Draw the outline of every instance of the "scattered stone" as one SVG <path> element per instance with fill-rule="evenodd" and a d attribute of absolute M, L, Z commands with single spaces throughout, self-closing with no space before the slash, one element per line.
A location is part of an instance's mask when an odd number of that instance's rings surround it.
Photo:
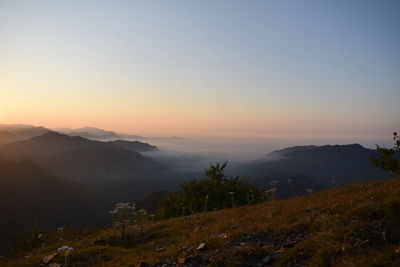
<path fill-rule="evenodd" d="M 206 246 L 206 244 L 204 243 L 200 243 L 196 249 L 197 250 L 204 250 Z"/>
<path fill-rule="evenodd" d="M 273 240 L 271 239 L 269 239 L 262 235 L 256 235 L 248 234 L 240 237 L 240 239 L 236 241 L 233 241 L 233 245 L 236 246 L 242 246 L 261 247 L 273 247 Z M 229 239 L 229 234 L 228 237 Z"/>
<path fill-rule="evenodd" d="M 58 253 L 54 253 L 49 255 L 48 255 L 43 258 L 42 261 L 45 265 L 46 264 L 50 262 L 57 254 Z"/>
<path fill-rule="evenodd" d="M 222 238 L 227 239 L 231 236 L 228 234 L 224 234 L 223 233 Z"/>
<path fill-rule="evenodd" d="M 269 254 L 265 256 L 262 260 L 263 263 L 267 264 L 273 259 L 271 254 Z"/>

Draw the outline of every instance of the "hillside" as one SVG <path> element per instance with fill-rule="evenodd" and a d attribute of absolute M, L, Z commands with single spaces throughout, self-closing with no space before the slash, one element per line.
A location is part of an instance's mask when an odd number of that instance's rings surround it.
<path fill-rule="evenodd" d="M 119 140 L 106 142 L 91 140 L 78 136 L 70 136 L 56 132 L 48 132 L 41 135 L 25 140 L 15 142 L 2 145 L 0 148 L 0 154 L 9 158 L 19 158 L 36 157 L 34 158 L 50 157 L 63 152 L 79 149 L 107 148 L 128 150 L 132 152 L 140 152 L 156 150 L 158 149 L 156 147 L 149 144 L 136 141 L 125 141 Z"/>
<path fill-rule="evenodd" d="M 319 184 L 328 187 L 332 187 L 349 183 L 370 181 L 392 177 L 391 174 L 375 168 L 369 159 L 373 156 L 378 156 L 377 150 L 368 149 L 358 144 L 351 144 L 348 145 L 301 146 L 291 147 L 275 151 L 257 160 L 241 166 L 231 171 L 236 174 L 243 175 L 258 179 L 266 178 L 272 176 L 283 176 L 302 175 L 310 178 Z"/>
<path fill-rule="evenodd" d="M 114 202 L 125 201 L 135 201 L 144 197 L 148 194 L 158 190 L 169 190 L 177 188 L 181 181 L 180 177 L 168 166 L 141 154 L 141 152 L 154 151 L 158 148 L 144 142 L 116 140 L 106 142 L 91 140 L 78 136 L 73 137 L 55 132 L 48 132 L 30 139 L 5 144 L 0 147 L 0 156 L 9 160 L 16 160 L 27 159 L 47 169 L 61 178 L 68 180 L 81 182 L 110 196 Z"/>
<path fill-rule="evenodd" d="M 109 218 L 104 214 L 104 210 L 112 206 L 111 201 L 104 196 L 83 185 L 73 182 L 58 178 L 43 168 L 29 161 L 21 161 L 17 162 L 5 161 L 0 159 L 0 213 L 4 215 L 0 221 L 0 251 L 5 248 L 8 241 L 15 240 L 17 234 L 20 234 L 35 227 L 51 229 L 64 225 L 72 225 L 76 227 L 87 226 L 93 224 L 100 225 L 104 225 Z"/>
<path fill-rule="evenodd" d="M 126 238 L 130 240 L 131 246 L 121 246 L 126 243 L 118 239 L 119 231 L 115 229 L 104 230 L 85 236 L 72 237 L 64 243 L 74 249 L 68 257 L 68 263 L 73 266 L 177 266 L 245 266 L 399 266 L 400 262 L 400 178 L 383 181 L 348 185 L 293 199 L 273 201 L 256 205 L 211 212 L 147 224 L 136 230 L 131 229 Z M 50 255 L 56 251 L 60 243 L 49 243 L 44 248 L 12 255 L 7 255 L 0 259 L 1 266 L 38 266 L 46 255 Z M 61 263 L 65 260 L 63 254 L 56 254 L 49 263 Z"/>
<path fill-rule="evenodd" d="M 115 140 L 115 141 L 108 142 L 114 144 L 119 147 L 130 151 L 141 152 L 145 152 L 158 150 L 159 149 L 155 146 L 151 145 L 150 144 L 137 141 Z"/>

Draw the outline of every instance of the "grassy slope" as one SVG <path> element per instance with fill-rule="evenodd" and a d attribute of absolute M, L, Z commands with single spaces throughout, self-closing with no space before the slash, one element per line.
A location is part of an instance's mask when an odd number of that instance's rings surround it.
<path fill-rule="evenodd" d="M 385 181 L 350 185 L 321 192 L 304 197 L 230 209 L 163 221 L 146 225 L 141 232 L 132 233 L 132 238 L 137 241 L 132 247 L 126 248 L 115 245 L 116 230 L 107 230 L 73 240 L 69 240 L 66 244 L 76 248 L 69 258 L 70 266 L 135 266 L 141 262 L 153 264 L 159 262 L 194 262 L 206 261 L 212 266 L 242 266 L 260 263 L 267 254 L 271 256 L 268 264 L 279 266 L 307 265 L 314 266 L 400 266 L 400 178 Z M 7 256 L 0 259 L 0 266 L 37 266 L 45 255 L 52 254 L 56 250 L 57 244 L 47 246 L 41 250 L 36 250 L 17 255 Z M 63 256 L 57 255 L 52 262 L 63 262 Z M 202 242 L 206 243 L 206 248 L 202 250 L 195 249 Z"/>

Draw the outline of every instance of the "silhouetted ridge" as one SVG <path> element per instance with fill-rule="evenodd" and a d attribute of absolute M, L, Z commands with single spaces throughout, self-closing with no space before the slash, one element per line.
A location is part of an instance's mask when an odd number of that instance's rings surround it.
<path fill-rule="evenodd" d="M 302 146 L 295 146 L 286 148 L 279 150 L 274 151 L 266 155 L 266 157 L 276 154 L 288 154 L 292 153 L 308 151 L 313 150 L 350 150 L 361 149 L 359 150 L 367 149 L 362 146 L 363 145 L 357 144 L 348 144 L 344 145 L 326 145 L 318 146 L 314 145 Z"/>
<path fill-rule="evenodd" d="M 67 151 L 86 148 L 96 148 L 105 147 L 119 150 L 123 149 L 134 153 L 155 150 L 158 148 L 149 144 L 136 141 L 111 141 L 107 142 L 91 140 L 78 136 L 70 136 L 66 134 L 51 131 L 39 136 L 34 137 L 30 139 L 6 144 L 0 147 L 0 154 L 10 158 L 29 157 L 33 156 L 36 157 L 46 157 Z"/>
<path fill-rule="evenodd" d="M 347 145 L 334 145 L 312 146 L 295 146 L 272 152 L 257 160 L 241 167 L 239 171 L 240 175 L 247 175 L 256 179 L 261 178 L 284 175 L 303 175 L 311 178 L 319 184 L 326 186 L 336 186 L 340 184 L 344 184 L 362 181 L 367 181 L 391 177 L 389 173 L 377 169 L 371 164 L 370 159 L 373 156 L 378 156 L 375 150 L 365 148 L 359 144 L 351 144 Z"/>
<path fill-rule="evenodd" d="M 68 135 L 53 131 L 49 131 L 51 132 L 43 133 L 45 134 L 29 139 L 32 141 L 41 141 L 54 140 L 58 141 L 59 140 L 72 140 L 71 138 L 75 139 L 76 140 L 84 140 L 84 138 L 78 136 L 74 137 L 68 136 Z"/>
<path fill-rule="evenodd" d="M 115 141 L 111 141 L 109 142 L 118 146 L 118 147 L 132 151 L 136 151 L 141 152 L 157 150 L 159 149 L 155 146 L 151 145 L 147 143 L 136 141 L 116 140 Z"/>
<path fill-rule="evenodd" d="M 116 139 L 120 138 L 122 137 L 118 134 L 112 131 L 105 130 L 93 127 L 82 127 L 84 128 L 71 129 L 67 128 L 63 128 L 59 130 L 61 132 L 66 134 L 70 136 L 79 136 L 90 139 L 94 140 L 98 140 L 102 141 Z"/>
<path fill-rule="evenodd" d="M 29 125 L 22 125 L 18 124 L 12 125 L 0 124 L 0 144 L 3 144 L 17 141 L 22 140 L 26 140 L 33 137 L 38 136 L 50 131 L 50 130 L 43 127 L 37 127 Z"/>
<path fill-rule="evenodd" d="M 53 131 L 31 139 L 7 144 L 0 146 L 0 156 L 10 160 L 29 159 L 51 171 L 59 177 L 69 180 L 82 182 L 111 196 L 116 202 L 139 199 L 154 191 L 162 189 L 174 189 L 180 184 L 181 180 L 177 178 L 176 172 L 166 165 L 140 153 L 141 152 L 156 150 L 157 148 L 149 144 L 136 141 L 98 141 L 86 139 L 78 136 L 73 137 Z"/>

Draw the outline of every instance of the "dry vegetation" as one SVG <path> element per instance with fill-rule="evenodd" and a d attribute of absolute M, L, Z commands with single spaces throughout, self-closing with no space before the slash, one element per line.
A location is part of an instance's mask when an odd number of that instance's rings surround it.
<path fill-rule="evenodd" d="M 68 257 L 68 266 L 170 266 L 267 266 L 400 266 L 400 178 L 390 180 L 361 184 L 355 184 L 316 193 L 308 196 L 287 200 L 281 200 L 260 204 L 206 213 L 147 224 L 139 230 L 131 230 L 127 236 L 133 245 L 129 247 L 121 246 L 120 233 L 115 229 L 104 230 L 68 239 L 65 244 L 74 248 Z M 0 258 L 0 266 L 46 266 L 57 263 L 64 264 L 64 253 L 59 253 L 46 264 L 42 263 L 44 257 L 57 251 L 60 243 L 49 243 L 41 248 Z"/>

